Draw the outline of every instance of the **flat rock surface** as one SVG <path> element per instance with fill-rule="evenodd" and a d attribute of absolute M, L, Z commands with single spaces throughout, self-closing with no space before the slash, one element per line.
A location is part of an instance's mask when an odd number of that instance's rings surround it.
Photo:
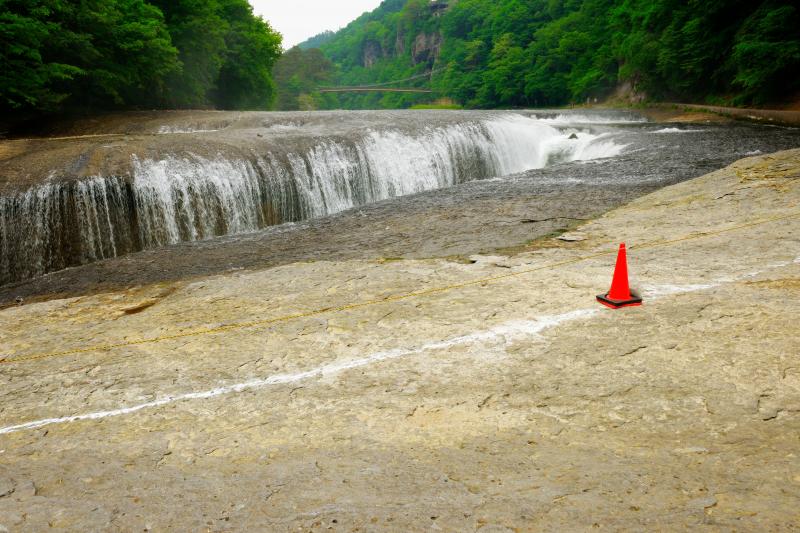
<path fill-rule="evenodd" d="M 288 264 L 32 304 L 0 310 L 0 506 L 0 531 L 168 531 L 540 531 L 629 530 L 794 531 L 800 523 L 800 149 L 746 159 L 718 172 L 654 192 L 577 228 L 583 241 L 539 240 L 504 254 L 473 255 L 467 263 L 442 259 L 352 260 Z M 643 293 L 645 305 L 614 312 L 598 305 L 593 296 L 608 289 L 617 243 L 627 243 L 633 283 Z"/>

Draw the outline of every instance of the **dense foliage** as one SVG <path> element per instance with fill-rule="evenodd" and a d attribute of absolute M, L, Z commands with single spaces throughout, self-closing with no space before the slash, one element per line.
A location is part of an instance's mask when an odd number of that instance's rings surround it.
<path fill-rule="evenodd" d="M 607 97 L 616 89 L 627 86 L 630 94 L 657 100 L 701 101 L 734 104 L 761 104 L 785 98 L 800 90 L 800 10 L 793 0 L 449 0 L 447 9 L 439 12 L 429 0 L 386 0 L 373 12 L 364 15 L 339 32 L 318 40 L 324 53 L 335 64 L 337 85 L 354 85 L 402 79 L 433 70 L 432 80 L 417 80 L 404 85 L 432 86 L 438 93 L 471 107 L 557 105 Z M 329 104 L 342 107 L 405 107 L 430 97 L 406 94 L 374 93 L 345 95 Z"/>
<path fill-rule="evenodd" d="M 247 0 L 0 0 L 0 107 L 7 113 L 33 113 L 139 107 L 175 107 L 268 108 L 274 96 L 274 87 L 270 71 L 280 52 L 281 37 L 262 19 L 255 16 Z"/>
<path fill-rule="evenodd" d="M 320 108 L 323 104 L 323 98 L 317 90 L 323 83 L 330 81 L 332 73 L 332 64 L 322 53 L 319 49 L 315 48 L 304 50 L 299 47 L 294 47 L 282 55 L 276 64 L 273 73 L 278 89 L 275 110 L 314 110 Z"/>
<path fill-rule="evenodd" d="M 319 48 L 323 45 L 335 38 L 336 34 L 335 32 L 328 30 L 308 39 L 302 43 L 298 45 L 301 49 L 306 50 L 315 48 Z"/>

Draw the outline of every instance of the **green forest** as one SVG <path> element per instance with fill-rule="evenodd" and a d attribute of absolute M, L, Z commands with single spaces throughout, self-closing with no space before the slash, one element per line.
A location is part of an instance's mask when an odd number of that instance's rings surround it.
<path fill-rule="evenodd" d="M 0 0 L 0 37 L 2 41 L 0 79 L 0 103 L 5 115 L 27 116 L 54 113 L 139 108 L 182 108 L 269 109 L 275 97 L 272 69 L 281 52 L 281 37 L 264 20 L 255 16 L 247 0 Z"/>
<path fill-rule="evenodd" d="M 386 0 L 338 32 L 325 32 L 290 50 L 281 51 L 281 37 L 242 0 L 0 0 L 0 61 L 0 104 L 4 116 L 34 117 L 49 114 L 147 108 L 279 109 L 404 108 L 442 102 L 473 108 L 556 106 L 598 100 L 622 94 L 630 100 L 698 102 L 728 105 L 765 105 L 798 98 L 800 83 L 800 9 L 789 0 L 436 0 Z M 386 83 L 413 78 L 396 86 L 431 89 L 434 93 L 319 93 L 319 87 Z"/>
<path fill-rule="evenodd" d="M 796 97 L 800 87 L 800 11 L 793 0 L 452 0 L 443 3 L 426 0 L 387 0 L 337 33 L 322 34 L 286 54 L 303 60 L 316 45 L 332 65 L 322 68 L 328 75 L 313 82 L 290 65 L 284 67 L 285 79 L 293 79 L 291 86 L 282 85 L 283 102 L 300 102 L 325 108 L 384 108 L 407 107 L 445 97 L 466 107 L 483 108 L 526 106 L 556 106 L 608 98 L 616 91 L 627 89 L 627 98 L 736 105 L 764 105 Z M 334 95 L 314 93 L 313 86 L 321 84 L 352 86 L 400 80 L 431 71 L 431 79 L 420 79 L 400 85 L 435 89 L 435 95 L 380 93 Z"/>

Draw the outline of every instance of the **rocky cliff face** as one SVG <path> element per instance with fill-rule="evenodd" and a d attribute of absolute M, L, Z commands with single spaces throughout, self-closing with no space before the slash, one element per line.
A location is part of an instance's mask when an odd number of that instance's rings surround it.
<path fill-rule="evenodd" d="M 441 48 L 442 40 L 442 35 L 438 32 L 429 34 L 423 33 L 417 35 L 411 51 L 412 61 L 414 65 L 426 62 L 432 64 L 438 59 Z"/>
<path fill-rule="evenodd" d="M 411 60 L 414 65 L 418 65 L 422 63 L 428 63 L 433 65 L 439 56 L 443 39 L 439 32 L 421 33 L 416 36 L 410 50 Z M 371 40 L 365 41 L 363 45 L 362 58 L 362 65 L 366 68 L 371 68 L 381 59 L 393 56 L 398 57 L 407 54 L 405 37 L 402 33 L 398 33 L 394 46 L 394 50 L 385 48 L 379 42 Z"/>
<path fill-rule="evenodd" d="M 398 31 L 396 38 L 395 45 L 395 55 L 400 56 L 405 54 L 405 35 L 402 31 Z"/>
<path fill-rule="evenodd" d="M 640 87 L 638 75 L 634 77 L 620 82 L 608 98 L 608 101 L 613 102 L 618 102 L 626 104 L 640 104 L 644 102 L 648 99 L 648 95 Z"/>
<path fill-rule="evenodd" d="M 365 68 L 370 68 L 381 58 L 385 55 L 380 44 L 375 41 L 365 41 L 363 49 L 363 58 L 362 63 Z"/>

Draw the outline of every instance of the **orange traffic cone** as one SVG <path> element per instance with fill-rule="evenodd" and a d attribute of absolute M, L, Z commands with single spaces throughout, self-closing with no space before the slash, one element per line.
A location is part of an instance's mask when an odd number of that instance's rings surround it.
<path fill-rule="evenodd" d="M 601 304 L 614 309 L 631 306 L 638 306 L 642 304 L 642 300 L 636 293 L 631 293 L 629 285 L 625 244 L 621 243 L 619 249 L 611 287 L 608 293 L 596 297 Z"/>

